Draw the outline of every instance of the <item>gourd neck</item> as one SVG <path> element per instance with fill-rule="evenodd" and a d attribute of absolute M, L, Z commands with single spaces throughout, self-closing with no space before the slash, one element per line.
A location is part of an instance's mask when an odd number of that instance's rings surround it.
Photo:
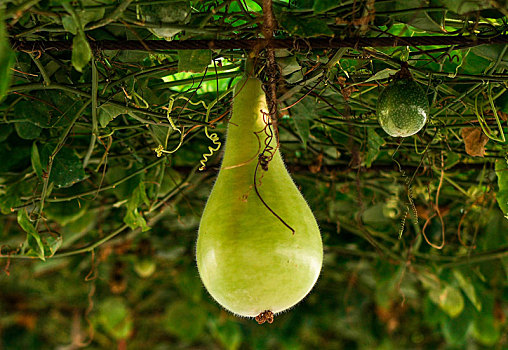
<path fill-rule="evenodd" d="M 229 122 L 226 140 L 225 155 L 224 153 L 223 167 L 235 167 L 248 164 L 257 164 L 257 158 L 267 144 L 278 154 L 276 136 L 272 127 L 267 125 L 269 121 L 269 116 L 267 113 L 266 99 L 259 80 L 255 78 L 248 78 L 238 82 L 235 92 L 232 117 Z"/>

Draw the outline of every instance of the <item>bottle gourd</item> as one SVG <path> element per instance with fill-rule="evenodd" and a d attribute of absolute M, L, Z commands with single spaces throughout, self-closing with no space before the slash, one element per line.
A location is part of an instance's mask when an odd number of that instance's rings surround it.
<path fill-rule="evenodd" d="M 196 254 L 199 274 L 207 290 L 216 301 L 226 309 L 237 315 L 258 318 L 262 315 L 273 315 L 294 306 L 306 296 L 314 285 L 320 273 L 323 256 L 322 242 L 318 226 L 310 209 L 286 169 L 277 146 L 276 138 L 267 136 L 274 131 L 267 126 L 266 119 L 268 115 L 260 112 L 267 111 L 265 95 L 258 79 L 248 78 L 239 82 L 235 90 L 232 118 L 229 122 L 224 156 L 220 171 L 203 213 L 199 229 Z M 268 142 L 275 151 L 267 169 L 258 164 L 258 158 Z M 255 192 L 254 173 L 260 197 Z M 268 317 L 268 323 L 274 319 Z"/>

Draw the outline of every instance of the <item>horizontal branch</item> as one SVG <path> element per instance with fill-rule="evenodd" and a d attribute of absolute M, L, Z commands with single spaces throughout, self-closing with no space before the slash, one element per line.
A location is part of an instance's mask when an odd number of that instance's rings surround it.
<path fill-rule="evenodd" d="M 493 168 L 493 164 L 477 163 L 458 163 L 446 169 L 447 172 L 462 171 L 473 170 L 480 171 L 485 168 Z M 342 164 L 332 164 L 334 165 L 327 164 L 322 166 L 319 172 L 324 174 L 332 172 L 339 173 L 358 172 L 358 168 L 352 168 L 347 165 L 350 161 L 349 159 Z M 399 169 L 396 163 L 385 164 L 379 163 L 381 164 L 372 164 L 372 166 L 368 168 L 361 168 L 359 172 L 393 172 L 391 171 L 399 172 Z M 306 165 L 297 164 L 286 162 L 289 171 L 294 174 L 300 174 L 308 172 L 312 164 Z M 425 167 L 414 164 L 406 164 L 401 167 L 407 172 L 412 173 L 416 171 L 424 171 Z M 191 167 L 180 166 L 173 166 L 172 168 L 180 172 L 185 173 L 191 170 Z M 218 165 L 211 165 L 207 167 L 207 171 L 214 173 L 218 173 L 220 166 Z"/>
<path fill-rule="evenodd" d="M 347 38 L 343 39 L 337 38 L 283 39 L 274 39 L 270 40 L 262 39 L 228 40 L 176 40 L 172 41 L 158 40 L 147 40 L 143 41 L 131 40 L 120 41 L 116 40 L 89 41 L 93 50 L 135 50 L 142 51 L 175 50 L 222 49 L 248 49 L 268 47 L 275 49 L 286 49 L 305 50 L 348 47 L 352 48 L 375 47 L 417 46 L 440 45 L 448 46 L 457 45 L 468 47 L 489 44 L 508 44 L 508 35 L 501 35 L 490 38 L 474 38 L 462 36 L 429 36 L 407 37 L 379 37 Z M 20 51 L 63 51 L 72 49 L 72 41 L 23 41 L 15 40 L 11 42 L 14 49 Z"/>

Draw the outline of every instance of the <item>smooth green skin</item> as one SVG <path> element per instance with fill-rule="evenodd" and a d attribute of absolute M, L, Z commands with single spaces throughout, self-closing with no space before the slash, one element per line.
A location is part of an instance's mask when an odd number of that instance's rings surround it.
<path fill-rule="evenodd" d="M 259 153 L 263 150 L 255 133 L 266 127 L 260 110 L 267 111 L 265 97 L 259 79 L 249 78 L 238 83 L 235 93 L 232 118 L 229 123 L 224 158 L 218 177 L 208 200 L 201 220 L 197 244 L 197 264 L 202 281 L 213 298 L 226 309 L 240 316 L 254 317 L 267 310 L 277 313 L 292 307 L 309 293 L 319 276 L 323 258 L 323 248 L 318 225 L 308 205 L 298 190 L 286 169 L 279 152 L 275 153 L 267 171 L 258 170 L 258 189 L 265 202 L 288 224 L 295 230 L 294 234 L 263 205 L 253 188 L 255 170 Z M 266 136 L 260 132 L 259 137 L 263 145 Z M 276 146 L 275 137 L 270 144 Z"/>
<path fill-rule="evenodd" d="M 421 130 L 425 124 L 429 114 L 429 104 L 424 91 L 416 82 L 411 79 L 401 79 L 395 81 L 385 88 L 378 99 L 377 112 L 379 122 L 384 131 L 393 137 L 407 137 L 415 134 Z"/>

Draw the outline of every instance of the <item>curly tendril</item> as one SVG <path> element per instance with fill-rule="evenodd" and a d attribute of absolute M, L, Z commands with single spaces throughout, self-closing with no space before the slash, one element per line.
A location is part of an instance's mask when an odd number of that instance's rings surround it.
<path fill-rule="evenodd" d="M 165 150 L 167 146 L 169 138 L 170 132 L 169 127 L 166 136 L 165 141 L 165 145 L 160 145 L 153 150 L 157 153 L 157 157 L 161 157 L 164 153 L 169 154 L 176 152 L 181 146 L 183 142 L 184 136 L 183 132 L 176 125 L 170 115 L 173 110 L 173 106 L 176 99 L 182 99 L 186 100 L 191 103 L 186 97 L 182 96 L 175 98 L 171 96 L 168 103 L 168 107 L 166 109 L 166 116 L 171 126 L 171 129 L 181 134 L 179 143 L 173 150 L 169 151 Z"/>
<path fill-rule="evenodd" d="M 206 162 L 208 161 L 208 157 L 214 156 L 212 155 L 219 150 L 221 146 L 221 142 L 219 140 L 217 133 L 208 134 L 208 127 L 205 127 L 205 132 L 206 136 L 210 139 L 215 146 L 216 147 L 208 146 L 208 150 L 209 152 L 202 155 L 203 159 L 200 160 L 201 165 L 198 169 L 199 171 L 203 171 L 206 167 Z"/>
<path fill-rule="evenodd" d="M 215 147 L 208 146 L 208 153 L 204 153 L 200 161 L 201 165 L 198 169 L 200 171 L 206 170 L 206 163 L 211 156 L 220 149 L 221 145 L 217 133 L 210 134 L 208 131 L 208 126 L 205 126 L 205 134 L 207 138 L 211 140 Z M 213 107 L 222 99 L 235 89 L 231 87 L 222 94 L 215 100 L 210 103 L 208 107 L 201 101 L 207 110 L 206 112 L 205 121 L 207 124 L 209 121 L 209 116 Z"/>

